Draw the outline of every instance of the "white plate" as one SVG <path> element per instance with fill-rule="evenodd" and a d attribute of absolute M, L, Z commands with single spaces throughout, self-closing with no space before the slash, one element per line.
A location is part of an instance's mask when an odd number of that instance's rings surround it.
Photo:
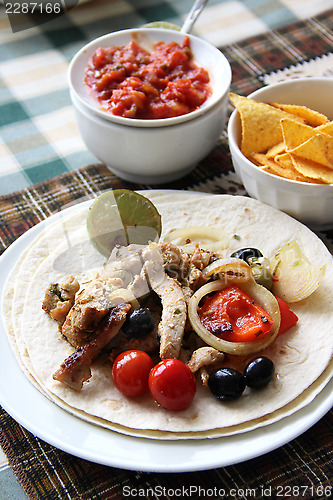
<path fill-rule="evenodd" d="M 213 439 L 170 441 L 164 441 L 126 436 L 83 421 L 60 408 L 45 397 L 31 384 L 21 370 L 9 344 L 2 320 L 0 326 L 0 402 L 3 407 L 15 420 L 32 433 L 50 444 L 73 455 L 101 464 L 127 469 L 154 472 L 184 472 L 210 469 L 235 464 L 261 455 L 276 449 L 300 435 L 312 426 L 329 411 L 333 404 L 333 379 L 329 382 L 322 392 L 306 407 L 278 422 L 256 430 L 233 436 Z M 0 292 L 2 294 L 7 277 L 20 255 L 45 227 L 45 223 L 40 223 L 18 238 L 0 257 L 0 269 L 1 273 Z M 61 216 L 61 212 L 50 217 L 47 224 L 55 221 Z"/>

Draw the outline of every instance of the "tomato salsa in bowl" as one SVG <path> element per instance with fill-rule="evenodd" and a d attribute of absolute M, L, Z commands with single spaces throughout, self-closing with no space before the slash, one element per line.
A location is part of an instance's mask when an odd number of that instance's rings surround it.
<path fill-rule="evenodd" d="M 123 30 L 105 35 L 87 44 L 75 55 L 70 64 L 68 74 L 70 90 L 83 105 L 101 117 L 127 126 L 164 126 L 195 118 L 199 114 L 205 113 L 227 94 L 231 81 L 231 69 L 229 63 L 221 51 L 204 40 L 192 35 L 185 35 L 175 30 L 148 28 L 140 28 L 131 30 Z M 111 112 L 109 103 L 114 85 L 117 91 L 115 101 L 122 101 L 118 94 L 131 94 L 139 85 L 146 96 L 157 91 L 160 97 L 162 89 L 167 106 L 160 116 L 159 97 L 152 107 L 153 111 L 138 112 L 133 116 L 125 111 L 123 102 L 116 112 Z M 170 110 L 178 102 L 174 97 L 181 94 L 180 101 L 184 100 L 188 108 L 180 110 L 180 104 L 173 114 Z"/>
<path fill-rule="evenodd" d="M 142 28 L 115 32 L 101 37 L 84 46 L 74 57 L 69 66 L 68 75 L 70 93 L 79 130 L 84 141 L 92 153 L 120 178 L 133 182 L 159 184 L 174 181 L 186 175 L 214 148 L 225 126 L 228 108 L 228 96 L 231 80 L 231 68 L 223 53 L 211 44 L 193 35 L 185 35 L 178 31 L 166 29 Z"/>
<path fill-rule="evenodd" d="M 85 82 L 91 94 L 99 103 L 102 109 L 115 115 L 127 118 L 154 119 L 168 118 L 186 114 L 199 108 L 207 99 L 211 92 L 209 72 L 193 63 L 193 54 L 191 50 L 189 37 L 185 36 L 180 44 L 176 42 L 159 42 L 155 44 L 151 52 L 143 48 L 134 39 L 122 46 L 100 47 L 95 51 L 88 64 L 85 74 Z"/>

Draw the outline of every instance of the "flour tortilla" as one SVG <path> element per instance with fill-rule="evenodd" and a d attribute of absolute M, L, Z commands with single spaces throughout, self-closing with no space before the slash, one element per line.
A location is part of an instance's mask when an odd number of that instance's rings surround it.
<path fill-rule="evenodd" d="M 185 411 L 173 412 L 163 409 L 154 402 L 149 393 L 137 398 L 127 398 L 117 391 L 112 383 L 111 366 L 94 366 L 92 380 L 85 384 L 81 392 L 77 392 L 52 379 L 52 375 L 73 349 L 60 335 L 56 323 L 40 309 L 45 290 L 49 284 L 72 274 L 81 282 L 91 278 L 103 265 L 103 258 L 89 242 L 85 222 L 90 203 L 84 203 L 73 210 L 60 221 L 48 226 L 21 257 L 8 280 L 3 300 L 3 313 L 10 340 L 20 365 L 33 384 L 49 399 L 79 418 L 126 434 L 162 439 L 176 439 L 214 437 L 244 432 L 276 421 L 287 416 L 311 402 L 333 376 L 333 357 L 332 314 L 333 293 L 330 285 L 333 279 L 333 267 L 332 256 L 319 238 L 303 225 L 275 209 L 250 198 L 224 195 L 207 196 L 203 194 L 175 193 L 165 194 L 154 191 L 147 194 L 153 201 L 162 216 L 163 230 L 162 239 L 174 228 L 194 226 L 213 227 L 224 233 L 228 244 L 226 256 L 239 247 L 256 246 L 269 258 L 278 248 L 295 238 L 310 261 L 327 266 L 324 280 L 313 296 L 291 307 L 300 318 L 296 327 L 278 338 L 265 352 L 275 363 L 277 376 L 267 387 L 259 391 L 246 391 L 240 399 L 227 403 L 218 402 L 199 382 L 195 399 Z"/>

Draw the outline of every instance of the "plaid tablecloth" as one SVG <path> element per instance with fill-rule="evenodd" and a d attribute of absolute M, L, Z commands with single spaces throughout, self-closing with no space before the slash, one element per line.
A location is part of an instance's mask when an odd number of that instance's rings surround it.
<path fill-rule="evenodd" d="M 59 19 L 14 33 L 4 7 L 0 7 L 0 195 L 29 186 L 59 174 L 96 162 L 96 158 L 87 150 L 79 135 L 70 101 L 66 75 L 69 61 L 78 49 L 92 39 L 114 30 L 140 26 L 145 23 L 160 20 L 181 24 L 192 4 L 192 0 L 164 0 L 96 0 L 79 4 Z M 265 0 L 256 1 L 250 0 L 236 1 L 210 0 L 196 22 L 194 32 L 219 47 L 316 14 L 332 7 L 332 0 L 281 0 L 277 1 Z M 303 58 L 311 57 L 312 49 L 304 57 L 302 52 L 291 54 L 286 45 L 286 59 L 297 63 Z M 270 71 L 281 65 L 271 54 L 270 60 L 261 61 L 267 64 L 265 70 Z M 255 59 L 261 57 L 262 49 L 260 47 Z"/>
<path fill-rule="evenodd" d="M 191 498 L 222 498 L 218 492 L 225 491 L 227 498 L 296 498 L 329 498 L 332 492 L 333 415 L 332 410 L 313 427 L 297 439 L 264 456 L 236 465 L 201 472 L 164 474 L 122 470 L 91 463 L 59 450 L 36 437 L 14 421 L 2 408 L 0 414 L 0 444 L 6 453 L 12 468 L 29 498 L 38 500 L 51 499 L 87 500 L 100 499 L 121 499 L 130 489 L 133 495 L 149 498 L 170 498 L 182 490 L 184 498 L 191 491 Z M 233 68 L 232 90 L 246 95 L 266 83 L 302 75 L 321 74 L 333 76 L 333 67 L 331 63 L 333 15 L 332 10 L 303 22 L 298 22 L 262 35 L 227 45 L 223 49 Z M 124 187 L 139 189 L 149 187 L 124 183 L 111 174 L 105 166 L 95 164 L 95 160 L 78 153 L 79 147 L 73 155 L 75 162 L 58 170 L 50 167 L 45 181 L 38 176 L 29 178 L 29 182 L 44 181 L 21 191 L 11 192 L 22 186 L 14 180 L 9 194 L 0 197 L 1 224 L 0 229 L 0 247 L 1 253 L 19 236 L 34 225 L 70 202 L 89 196 L 95 196 L 105 189 Z M 11 125 L 8 113 L 7 124 L 2 127 L 5 134 L 7 158 L 2 151 L 0 160 L 15 158 L 18 173 L 22 173 L 22 166 L 18 160 L 27 161 L 31 152 L 31 170 L 38 172 L 36 158 L 44 157 L 41 165 L 47 164 L 43 152 L 49 145 L 48 139 L 38 145 L 41 156 L 29 148 L 31 137 L 41 140 L 34 113 L 38 114 L 37 105 L 51 107 L 41 115 L 49 124 L 49 128 L 43 126 L 43 137 L 57 137 L 50 155 L 50 164 L 63 164 L 71 156 L 70 149 L 61 154 L 65 143 L 70 148 L 72 135 L 65 119 L 58 121 L 58 129 L 53 127 L 54 108 L 47 98 L 41 102 L 37 96 L 24 99 L 23 94 L 29 83 L 15 81 L 15 67 L 7 56 L 7 69 L 11 68 L 13 82 L 18 84 L 14 94 L 18 101 L 8 94 L 6 83 L 2 88 L 2 96 L 6 96 L 8 104 L 24 102 L 22 108 L 26 114 Z M 246 194 L 232 168 L 225 134 L 215 149 L 188 177 L 163 187 L 221 193 L 237 193 Z M 63 91 L 54 87 L 53 98 L 62 102 Z M 65 31 L 63 35 L 63 51 L 68 57 Z M 35 50 L 37 54 L 41 36 L 35 35 Z M 10 44 L 13 58 L 19 42 Z M 322 236 L 332 241 L 333 231 L 328 231 Z M 27 46 L 27 57 L 35 52 Z M 50 42 L 50 51 L 54 54 L 54 44 Z M 32 113 L 27 116 L 27 101 Z M 81 33 L 77 45 L 81 44 L 83 38 Z M 0 113 L 0 120 L 5 118 L 6 113 Z M 48 179 L 57 172 L 62 175 Z M 11 73 L 8 69 L 6 79 L 10 78 Z M 9 135 L 9 127 L 16 136 Z M 52 32 L 54 39 L 60 34 Z M 81 168 L 72 170 L 73 164 Z M 119 7 L 123 2 L 113 2 Z M 63 108 L 68 111 L 68 102 Z M 33 82 L 29 90 L 33 93 Z M 66 130 L 62 136 L 62 126 Z M 91 30 L 94 23 L 91 19 Z"/>

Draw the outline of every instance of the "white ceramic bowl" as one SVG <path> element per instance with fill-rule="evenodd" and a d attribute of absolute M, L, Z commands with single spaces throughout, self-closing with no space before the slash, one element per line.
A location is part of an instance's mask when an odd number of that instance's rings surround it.
<path fill-rule="evenodd" d="M 143 47 L 149 49 L 158 41 L 182 42 L 184 35 L 177 31 L 164 29 L 143 28 L 116 32 L 100 37 L 82 48 L 74 57 L 70 64 L 68 74 L 70 92 L 80 133 L 88 148 L 119 177 L 134 182 L 159 184 L 176 180 L 189 172 L 213 149 L 225 126 L 228 103 L 228 95 L 231 79 L 231 67 L 222 52 L 202 39 L 188 34 L 196 64 L 203 67 L 209 72 L 212 94 L 199 109 L 185 115 L 171 118 L 151 120 L 135 119 L 120 117 L 102 110 L 99 105 L 90 95 L 84 83 L 84 73 L 89 59 L 98 47 L 121 46 L 134 39 Z"/>
<path fill-rule="evenodd" d="M 229 145 L 235 170 L 242 182 L 249 195 L 263 202 L 273 206 L 287 213 L 297 219 L 315 228 L 333 227 L 333 185 L 321 185 L 290 180 L 271 174 L 260 169 L 243 155 L 240 151 L 241 124 L 238 111 L 234 110 L 229 120 L 228 131 Z M 252 93 L 249 97 L 262 102 L 275 102 L 291 104 L 305 105 L 326 115 L 329 119 L 333 121 L 333 78 L 302 78 L 279 83 L 264 87 Z"/>

